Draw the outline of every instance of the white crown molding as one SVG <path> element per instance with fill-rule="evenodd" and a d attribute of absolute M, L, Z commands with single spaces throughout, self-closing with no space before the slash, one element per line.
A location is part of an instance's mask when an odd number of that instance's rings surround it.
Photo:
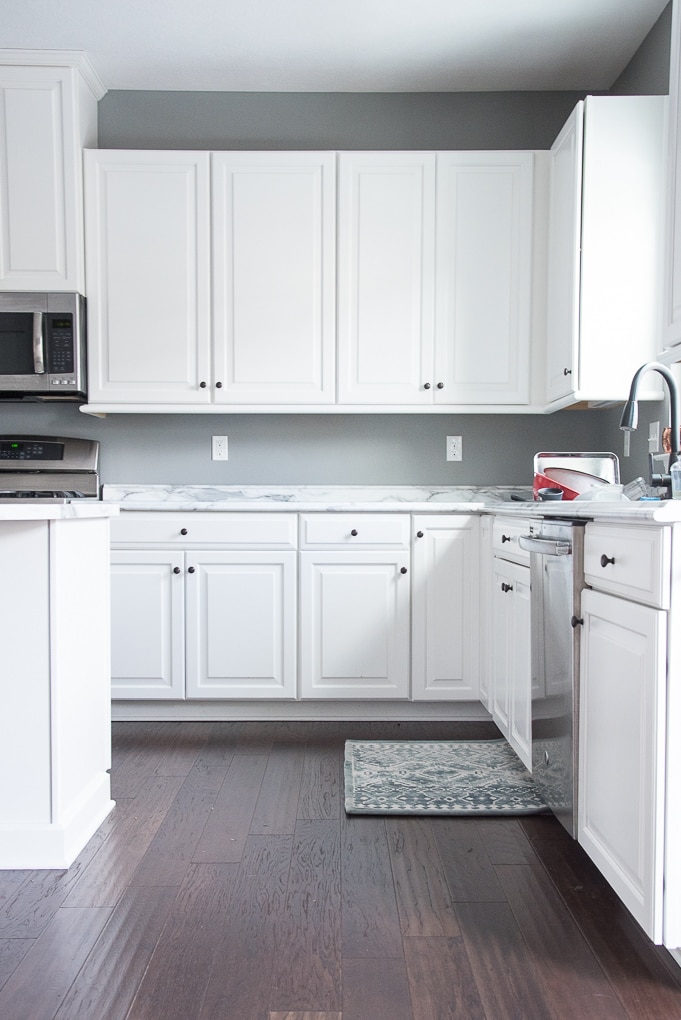
<path fill-rule="evenodd" d="M 69 50 L 25 49 L 6 49 L 0 49 L 0 65 L 58 67 L 70 67 L 78 70 L 97 100 L 101 100 L 107 91 L 85 51 Z"/>

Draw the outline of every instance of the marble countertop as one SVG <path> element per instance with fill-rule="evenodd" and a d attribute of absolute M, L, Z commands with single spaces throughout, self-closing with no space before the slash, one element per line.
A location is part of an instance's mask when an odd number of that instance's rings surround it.
<path fill-rule="evenodd" d="M 634 502 L 628 501 L 582 500 L 554 502 L 533 502 L 531 487 L 493 486 L 314 486 L 307 485 L 242 486 L 106 484 L 103 488 L 104 505 L 114 505 L 124 511 L 271 511 L 312 512 L 317 511 L 354 512 L 481 512 L 530 517 L 564 517 L 618 521 L 646 521 L 668 523 L 681 520 L 681 501 Z"/>

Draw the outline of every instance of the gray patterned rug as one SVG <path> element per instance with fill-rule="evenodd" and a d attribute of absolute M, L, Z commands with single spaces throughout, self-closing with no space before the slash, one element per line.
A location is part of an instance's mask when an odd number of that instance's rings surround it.
<path fill-rule="evenodd" d="M 474 741 L 345 741 L 345 809 L 347 814 L 519 815 L 541 813 L 548 810 L 536 789 L 530 774 L 507 742 L 502 739 Z"/>

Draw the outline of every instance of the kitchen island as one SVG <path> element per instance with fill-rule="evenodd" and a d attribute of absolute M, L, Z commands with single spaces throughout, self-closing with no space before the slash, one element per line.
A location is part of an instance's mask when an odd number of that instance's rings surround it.
<path fill-rule="evenodd" d="M 110 719 L 109 518 L 118 511 L 95 500 L 79 500 L 64 504 L 17 500 L 0 503 L 0 637 L 2 680 L 0 687 L 0 869 L 66 869 L 112 810 L 109 773 L 111 752 Z"/>

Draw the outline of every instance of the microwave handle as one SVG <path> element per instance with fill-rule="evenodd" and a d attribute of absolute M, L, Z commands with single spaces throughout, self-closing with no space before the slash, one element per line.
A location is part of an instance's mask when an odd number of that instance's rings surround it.
<path fill-rule="evenodd" d="M 43 313 L 37 310 L 33 315 L 33 350 L 34 370 L 35 374 L 45 374 L 45 358 L 43 328 Z"/>

